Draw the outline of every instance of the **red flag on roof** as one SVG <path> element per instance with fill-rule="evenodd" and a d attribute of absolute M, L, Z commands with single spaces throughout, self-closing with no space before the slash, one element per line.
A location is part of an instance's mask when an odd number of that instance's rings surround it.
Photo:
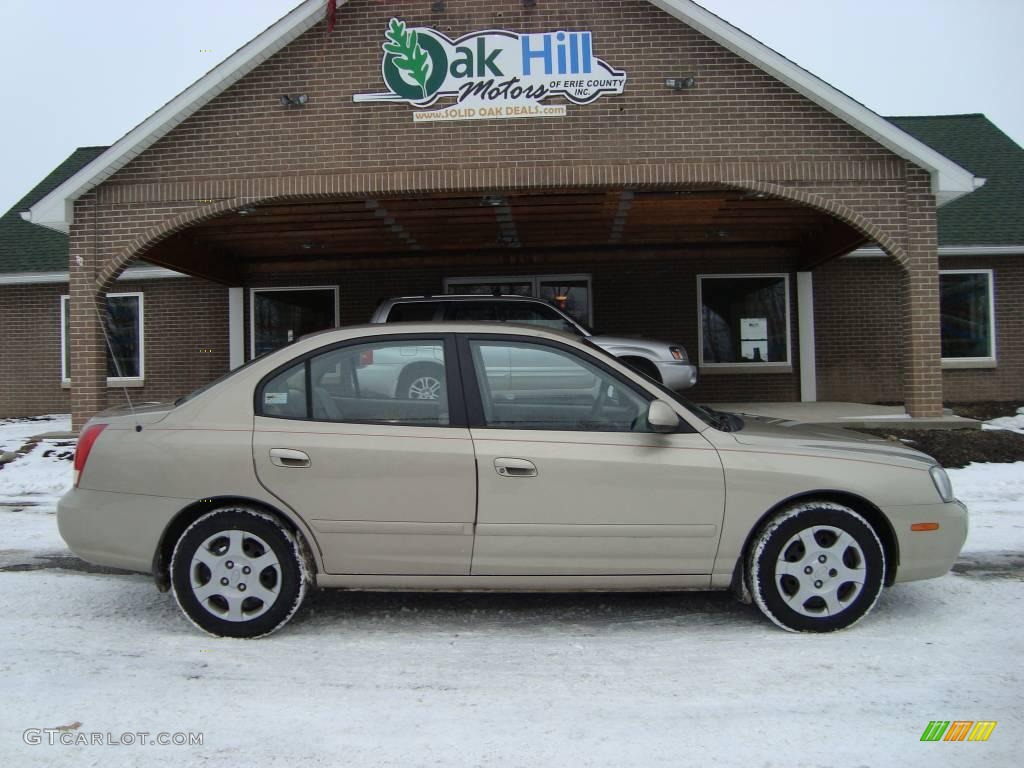
<path fill-rule="evenodd" d="M 336 0 L 327 0 L 327 9 L 326 13 L 327 27 L 327 31 L 329 34 L 333 32 L 335 26 L 337 6 L 336 5 Z"/>

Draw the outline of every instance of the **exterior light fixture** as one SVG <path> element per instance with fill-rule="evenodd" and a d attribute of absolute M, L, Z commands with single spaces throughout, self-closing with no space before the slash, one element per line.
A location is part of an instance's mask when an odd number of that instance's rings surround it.
<path fill-rule="evenodd" d="M 664 82 L 666 87 L 674 91 L 680 91 L 692 88 L 696 86 L 696 82 L 695 78 L 691 76 L 676 78 L 666 78 Z"/>
<path fill-rule="evenodd" d="M 304 107 L 308 102 L 308 94 L 303 94 L 291 95 L 285 94 L 280 97 L 281 106 L 286 108 L 295 107 Z"/>

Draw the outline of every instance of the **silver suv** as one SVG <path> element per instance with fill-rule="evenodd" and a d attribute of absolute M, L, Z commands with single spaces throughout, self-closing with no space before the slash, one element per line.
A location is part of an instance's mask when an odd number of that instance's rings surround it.
<path fill-rule="evenodd" d="M 697 368 L 690 363 L 684 347 L 679 344 L 635 338 L 595 335 L 568 315 L 552 305 L 540 299 L 518 296 L 445 295 L 390 298 L 381 302 L 371 318 L 370 323 L 469 321 L 498 322 L 532 325 L 573 334 L 587 339 L 641 373 L 676 391 L 690 388 L 697 383 Z"/>

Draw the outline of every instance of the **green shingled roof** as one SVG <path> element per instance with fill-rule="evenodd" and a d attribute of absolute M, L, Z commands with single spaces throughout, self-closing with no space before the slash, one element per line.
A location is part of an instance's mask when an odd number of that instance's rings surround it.
<path fill-rule="evenodd" d="M 19 215 L 103 152 L 107 147 L 84 147 L 78 149 L 0 218 L 0 273 L 61 271 L 68 269 L 68 239 L 67 235 L 24 221 Z"/>
<path fill-rule="evenodd" d="M 979 177 L 988 179 L 984 187 L 941 208 L 938 214 L 939 243 L 943 246 L 958 245 L 1024 245 L 1024 150 L 980 113 L 963 115 L 895 117 L 886 118 L 902 129 Z"/>

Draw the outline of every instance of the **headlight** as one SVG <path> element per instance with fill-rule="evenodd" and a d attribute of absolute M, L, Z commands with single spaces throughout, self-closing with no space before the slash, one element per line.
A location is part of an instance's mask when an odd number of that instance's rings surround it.
<path fill-rule="evenodd" d="M 943 468 L 939 464 L 930 468 L 930 474 L 936 489 L 944 502 L 948 503 L 954 501 L 955 497 L 951 481 Z"/>
<path fill-rule="evenodd" d="M 686 362 L 687 358 L 685 351 L 683 349 L 676 347 L 670 347 L 669 351 L 673 358 L 677 361 Z"/>

